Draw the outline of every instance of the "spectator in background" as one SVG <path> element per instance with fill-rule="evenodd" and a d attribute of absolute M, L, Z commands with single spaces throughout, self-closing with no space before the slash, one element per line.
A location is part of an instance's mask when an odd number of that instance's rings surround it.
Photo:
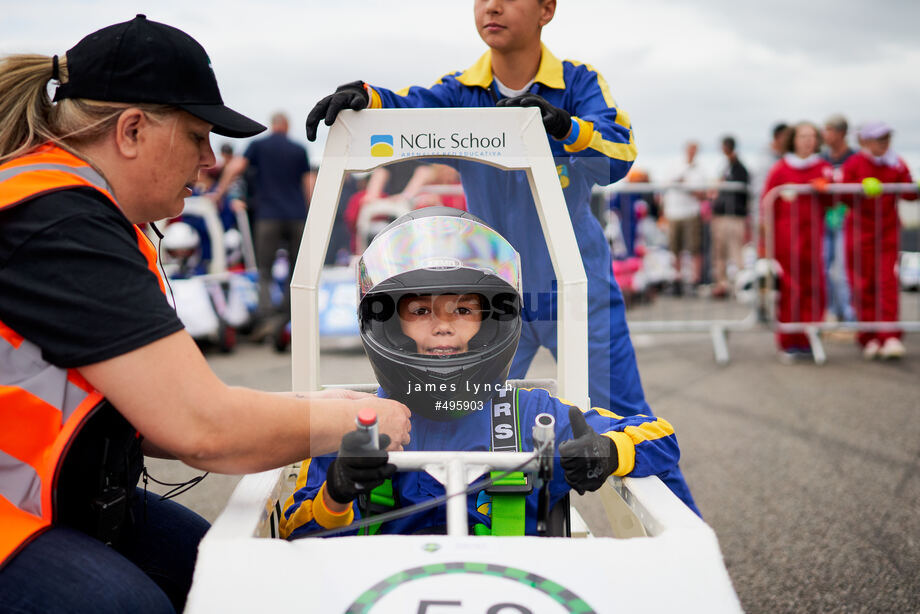
<path fill-rule="evenodd" d="M 241 181 L 234 181 L 222 196 L 214 202 L 223 230 L 238 228 L 236 212 L 245 210 L 246 205 L 243 199 L 244 187 Z M 203 274 L 207 272 L 206 265 L 212 261 L 212 238 L 205 219 L 199 215 L 184 211 L 181 215 L 168 222 L 170 223 L 180 221 L 191 227 L 198 234 L 200 258 L 199 269 L 194 274 Z M 226 143 L 220 148 L 223 160 L 210 167 L 199 171 L 198 180 L 192 185 L 192 197 L 209 196 L 216 188 L 227 162 L 232 158 L 233 150 L 230 144 Z M 185 230 L 173 232 L 173 236 L 185 237 Z M 182 242 L 174 238 L 170 242 Z"/>
<path fill-rule="evenodd" d="M 218 182 L 223 173 L 234 156 L 233 146 L 229 143 L 223 143 L 219 150 L 220 154 L 220 158 L 212 169 L 207 169 L 210 171 L 215 171 L 215 178 Z"/>
<path fill-rule="evenodd" d="M 352 250 L 350 244 L 351 239 L 350 232 L 346 219 L 346 215 L 348 204 L 356 194 L 364 192 L 368 178 L 362 174 L 348 173 L 344 178 L 331 234 L 324 263 L 328 266 L 337 265 L 346 265 L 351 261 Z"/>
<path fill-rule="evenodd" d="M 460 176 L 456 169 L 448 165 L 436 163 L 430 163 L 416 168 L 409 182 L 397 197 L 404 198 L 410 201 L 414 209 L 441 205 L 466 211 L 466 204 L 462 189 Z M 429 190 L 427 186 L 456 186 L 457 193 L 439 193 Z"/>
<path fill-rule="evenodd" d="M 400 196 L 410 183 L 418 170 L 427 164 L 424 159 L 415 158 L 396 162 L 374 169 L 366 181 L 365 188 L 356 192 L 347 200 L 343 214 L 344 226 L 348 234 L 348 244 L 351 255 L 361 253 L 373 237 L 363 236 L 367 234 L 374 234 L 387 223 L 394 220 L 411 209 L 411 204 Z M 358 227 L 359 215 L 363 206 L 391 198 L 384 208 L 387 211 L 374 216 L 372 227 L 359 229 L 362 235 L 360 243 L 358 239 L 359 231 Z"/>
<path fill-rule="evenodd" d="M 847 183 L 862 182 L 867 196 L 853 198 L 854 210 L 845 224 L 847 266 L 857 316 L 860 322 L 896 322 L 899 318 L 899 290 L 895 267 L 898 258 L 900 225 L 897 208 L 898 194 L 879 194 L 879 183 L 913 183 L 912 177 L 904 161 L 890 149 L 892 130 L 885 122 L 875 121 L 861 126 L 858 133 L 862 149 L 844 162 L 841 168 L 843 181 Z M 901 330 L 859 332 L 857 339 L 866 359 L 883 358 L 890 359 L 904 357 L 906 350 L 901 340 Z M 899 195 L 906 200 L 916 200 L 916 191 Z"/>
<path fill-rule="evenodd" d="M 367 187 L 361 198 L 362 203 L 370 202 L 401 193 L 407 186 L 413 177 L 416 169 L 428 163 L 422 159 L 417 158 L 402 161 L 376 168 L 372 173 L 367 183 Z"/>
<path fill-rule="evenodd" d="M 751 193 L 755 196 L 750 204 L 753 209 L 751 213 L 752 219 L 762 220 L 763 216 L 760 211 L 761 195 L 765 193 L 764 187 L 767 176 L 777 161 L 781 159 L 784 154 L 784 145 L 786 136 L 790 128 L 786 122 L 780 121 L 773 125 L 771 132 L 771 140 L 767 146 L 757 158 L 752 168 L 753 172 L 751 180 Z M 765 301 L 760 301 L 757 310 L 758 321 L 765 323 L 769 320 Z"/>
<path fill-rule="evenodd" d="M 825 301 L 825 288 L 821 249 L 825 206 L 830 203 L 828 197 L 809 192 L 796 194 L 779 192 L 772 200 L 772 238 L 775 247 L 774 254 L 781 267 L 778 322 L 819 322 L 823 316 Z M 787 184 L 807 184 L 819 180 L 826 182 L 832 180 L 832 169 L 829 163 L 818 155 L 820 138 L 817 127 L 810 122 L 799 122 L 787 133 L 786 154 L 776 162 L 767 177 L 764 187 L 764 198 L 773 188 Z M 778 333 L 776 337 L 781 362 L 788 363 L 801 359 L 813 359 L 810 343 L 804 333 Z"/>
<path fill-rule="evenodd" d="M 671 182 L 688 186 L 690 188 L 676 187 L 666 190 L 663 197 L 663 214 L 668 223 L 669 246 L 676 259 L 676 268 L 677 276 L 673 287 L 675 295 L 681 295 L 683 291 L 684 271 L 682 274 L 682 252 L 686 251 L 690 253 L 692 268 L 689 277 L 690 284 L 696 285 L 700 282 L 702 259 L 701 243 L 702 239 L 702 227 L 700 202 L 703 197 L 703 185 L 706 179 L 696 161 L 698 145 L 694 140 L 685 145 L 685 160 L 680 169 L 670 177 Z"/>
<path fill-rule="evenodd" d="M 736 191 L 722 190 L 717 193 L 713 203 L 711 228 L 713 237 L 712 252 L 715 283 L 712 296 L 718 298 L 729 296 L 729 287 L 728 262 L 733 263 L 736 272 L 743 267 L 741 248 L 744 242 L 748 212 L 748 191 L 749 175 L 746 168 L 739 159 L 736 152 L 736 142 L 733 136 L 725 136 L 721 142 L 722 151 L 726 158 L 726 166 L 720 178 L 724 182 L 739 182 L 745 184 L 745 191 Z"/>
<path fill-rule="evenodd" d="M 648 191 L 637 195 L 635 210 L 638 218 L 647 218 L 657 221 L 661 214 L 660 209 L 660 198 L 654 190 L 650 188 Z M 647 184 L 652 182 L 649 172 L 645 169 L 634 165 L 630 170 L 626 178 L 627 183 L 643 183 Z"/>
<path fill-rule="evenodd" d="M 657 219 L 657 206 L 654 192 L 637 193 L 633 192 L 613 192 L 606 196 L 607 204 L 607 222 L 605 228 L 605 235 L 611 245 L 611 251 L 615 261 L 635 257 L 639 230 L 639 220 L 644 218 Z M 626 183 L 649 183 L 649 175 L 644 169 L 634 165 L 627 174 Z"/>
<path fill-rule="evenodd" d="M 828 320 L 851 322 L 856 318 L 852 305 L 849 284 L 844 271 L 843 225 L 847 210 L 846 205 L 842 200 L 838 200 L 825 213 L 825 228 L 823 242 L 824 269 L 827 280 Z M 822 153 L 822 157 L 829 162 L 834 169 L 834 180 L 839 181 L 842 177 L 841 167 L 855 151 L 848 146 L 847 141 L 848 124 L 846 118 L 839 114 L 833 114 L 825 121 L 823 133 L 825 148 Z"/>
<path fill-rule="evenodd" d="M 784 147 L 790 128 L 787 123 L 781 121 L 774 124 L 771 133 L 771 140 L 766 148 L 759 157 L 754 167 L 754 175 L 751 182 L 752 191 L 758 198 L 764 191 L 764 186 L 767 176 L 777 161 L 781 159 L 785 153 Z M 755 206 L 759 201 L 755 197 Z"/>
<path fill-rule="evenodd" d="M 250 232 L 254 226 L 253 210 L 246 201 L 247 186 L 243 177 L 237 177 L 228 188 L 224 196 L 224 202 L 221 206 L 221 216 L 225 228 L 237 227 L 236 212 L 245 211 Z M 223 143 L 220 148 L 220 158 L 215 168 L 215 189 L 216 189 L 234 156 L 234 149 L 230 143 Z"/>
<path fill-rule="evenodd" d="M 779 122 L 772 128 L 772 140 L 769 146 L 769 151 L 774 160 L 777 161 L 783 157 L 788 153 L 787 149 L 791 133 L 795 128 L 790 126 L 784 122 Z"/>
<path fill-rule="evenodd" d="M 235 179 L 248 169 L 253 171 L 252 175 L 258 197 L 258 206 L 255 211 L 255 233 L 256 259 L 259 272 L 259 302 L 257 318 L 260 322 L 253 331 L 252 336 L 256 341 L 275 333 L 290 320 L 290 281 L 304 229 L 313 180 L 306 149 L 288 138 L 288 118 L 282 113 L 275 113 L 271 119 L 271 135 L 250 143 L 243 157 L 235 157 L 228 165 L 214 194 L 216 203 L 225 194 Z M 285 249 L 291 264 L 281 304 L 277 309 L 271 300 L 272 267 L 279 249 Z"/>
<path fill-rule="evenodd" d="M 236 178 L 227 188 L 215 204 L 216 204 L 223 228 L 227 230 L 239 227 L 237 212 L 242 211 L 248 213 L 245 198 L 245 186 L 242 178 Z M 220 181 L 233 157 L 233 146 L 225 142 L 220 149 L 220 158 L 214 166 L 199 173 L 199 180 L 196 184 L 192 194 L 201 195 L 206 195 L 218 188 Z"/>
<path fill-rule="evenodd" d="M 421 158 L 417 158 L 375 169 L 368 180 L 366 189 L 353 194 L 347 202 L 343 217 L 345 227 L 349 235 L 349 246 L 352 254 L 362 253 L 375 234 L 387 224 L 413 209 L 436 205 L 442 205 L 465 210 L 466 204 L 458 172 L 453 168 L 444 164 L 431 163 Z M 372 225 L 359 228 L 360 211 L 367 205 L 381 202 L 387 205 L 370 220 Z M 456 185 L 461 194 L 436 194 L 426 191 L 426 185 Z"/>

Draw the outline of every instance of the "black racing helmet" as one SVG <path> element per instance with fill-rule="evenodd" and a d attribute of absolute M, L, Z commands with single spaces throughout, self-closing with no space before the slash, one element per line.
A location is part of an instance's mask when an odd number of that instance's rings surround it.
<path fill-rule="evenodd" d="M 519 255 L 507 240 L 475 216 L 460 210 L 441 206 L 424 208 L 404 215 L 378 233 L 357 263 L 360 335 L 379 384 L 389 397 L 405 404 L 415 413 L 436 420 L 446 420 L 461 417 L 492 397 L 497 387 L 504 385 L 521 333 L 521 284 Z M 416 343 L 404 333 L 397 310 L 401 298 L 425 295 L 461 295 L 478 294 L 481 311 L 480 328 L 470 340 L 466 352 L 441 355 L 419 353 Z"/>

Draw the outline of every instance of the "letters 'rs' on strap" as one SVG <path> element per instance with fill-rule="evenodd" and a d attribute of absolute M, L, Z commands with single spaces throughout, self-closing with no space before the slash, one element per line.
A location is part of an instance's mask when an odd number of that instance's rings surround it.
<path fill-rule="evenodd" d="M 491 496 L 491 536 L 521 536 L 525 535 L 526 497 L 533 489 L 528 475 L 519 471 L 508 474 L 494 483 L 485 492 Z M 521 451 L 521 436 L 519 406 L 519 389 L 503 387 L 498 390 L 492 399 L 491 410 L 491 451 Z M 494 479 L 506 472 L 493 471 L 490 476 Z M 476 534 L 484 534 L 483 529 L 477 527 Z"/>

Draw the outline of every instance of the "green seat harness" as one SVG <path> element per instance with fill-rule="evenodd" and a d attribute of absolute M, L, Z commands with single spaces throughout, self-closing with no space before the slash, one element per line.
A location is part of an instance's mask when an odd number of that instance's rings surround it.
<path fill-rule="evenodd" d="M 479 522 L 473 526 L 473 535 L 521 536 L 525 535 L 526 507 L 526 497 L 533 489 L 529 476 L 522 472 L 513 472 L 494 482 L 486 491 L 491 497 L 491 528 Z M 502 388 L 493 397 L 491 405 L 491 451 L 521 451 L 519 403 L 519 390 Z M 386 512 L 398 507 L 391 479 L 387 479 L 384 483 L 372 490 L 361 506 L 368 517 Z M 380 531 L 381 522 L 359 530 L 360 535 L 375 535 Z M 493 471 L 490 476 L 493 480 L 505 472 Z"/>

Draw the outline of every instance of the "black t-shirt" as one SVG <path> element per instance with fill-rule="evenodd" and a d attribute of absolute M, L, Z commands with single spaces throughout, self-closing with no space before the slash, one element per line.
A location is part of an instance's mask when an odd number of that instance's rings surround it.
<path fill-rule="evenodd" d="M 59 367 L 70 368 L 92 364 L 127 353 L 182 329 L 183 325 L 168 303 L 138 246 L 134 228 L 121 211 L 95 189 L 77 188 L 50 193 L 0 212 L 0 320 L 16 332 L 41 348 L 44 360 Z"/>
<path fill-rule="evenodd" d="M 716 215 L 729 215 L 741 217 L 746 217 L 748 212 L 748 192 L 719 191 L 711 211 Z M 726 168 L 722 176 L 721 181 L 749 183 L 749 173 L 743 164 L 736 157 Z"/>

